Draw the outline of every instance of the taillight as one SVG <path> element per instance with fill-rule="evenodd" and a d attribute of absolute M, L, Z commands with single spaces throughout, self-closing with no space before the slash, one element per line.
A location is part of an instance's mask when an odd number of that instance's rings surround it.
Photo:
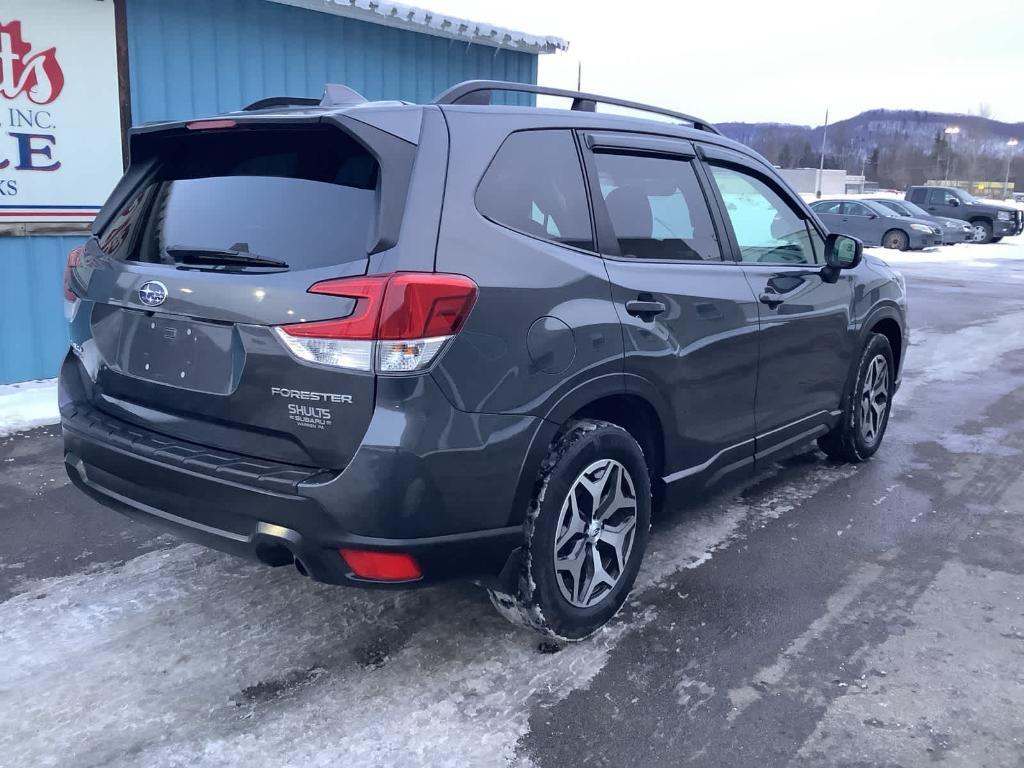
<path fill-rule="evenodd" d="M 63 278 L 64 290 L 64 296 L 67 301 L 73 302 L 79 298 L 73 289 L 72 276 L 72 270 L 78 266 L 82 251 L 82 247 L 75 247 L 68 254 Z"/>
<path fill-rule="evenodd" d="M 203 120 L 190 122 L 186 124 L 186 130 L 206 130 L 230 128 L 236 127 L 236 121 L 229 119 L 215 119 L 211 120 Z"/>
<path fill-rule="evenodd" d="M 323 365 L 384 373 L 401 373 L 422 370 L 434 360 L 447 341 L 461 330 L 476 300 L 478 289 L 473 280 L 461 275 L 426 273 L 396 273 L 387 275 L 328 280 L 313 285 L 308 292 L 355 299 L 355 310 L 345 318 L 279 326 L 275 331 L 291 352 L 301 359 Z"/>
<path fill-rule="evenodd" d="M 415 559 L 410 555 L 403 553 L 360 550 L 343 548 L 338 551 L 356 577 L 378 581 L 409 581 L 418 579 L 422 577 L 421 569 Z"/>

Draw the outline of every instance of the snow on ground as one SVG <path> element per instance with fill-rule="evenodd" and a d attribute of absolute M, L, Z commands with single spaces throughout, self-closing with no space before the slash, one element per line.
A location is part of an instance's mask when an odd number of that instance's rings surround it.
<path fill-rule="evenodd" d="M 33 381 L 8 385 L 0 385 L 0 437 L 6 436 L 14 432 L 30 429 L 35 427 L 59 422 L 56 379 Z"/>
<path fill-rule="evenodd" d="M 941 334 L 942 344 L 936 341 L 941 335 L 929 330 L 918 330 L 913 333 L 907 359 L 908 369 L 912 368 L 913 375 L 905 375 L 895 404 L 912 402 L 915 391 L 922 386 L 926 389 L 930 384 L 965 381 L 979 372 L 989 370 L 1005 354 L 1016 349 L 1024 348 L 1024 312 L 1013 312 L 997 317 L 986 323 L 964 327 L 952 333 Z"/>
<path fill-rule="evenodd" d="M 465 584 L 398 593 L 365 591 L 313 584 L 290 569 L 271 570 L 188 544 L 82 574 L 36 582 L 0 606 L 0 644 L 14 664 L 0 665 L 0 710 L 20 713 L 0 730 L 0 754 L 13 765 L 50 765 L 244 766 L 273 760 L 282 765 L 334 766 L 340 760 L 362 766 L 505 766 L 528 729 L 530 712 L 544 709 L 590 683 L 620 639 L 658 617 L 643 595 L 683 569 L 697 567 L 759 527 L 856 472 L 854 466 L 788 469 L 770 489 L 753 497 L 731 495 L 677 517 L 657 530 L 628 609 L 592 639 L 554 653 L 538 653 L 538 637 L 509 625 L 493 611 L 481 589 Z"/>

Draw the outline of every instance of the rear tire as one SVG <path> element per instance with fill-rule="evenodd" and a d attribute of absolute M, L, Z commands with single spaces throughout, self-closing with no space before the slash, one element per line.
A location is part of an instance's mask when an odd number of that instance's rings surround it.
<path fill-rule="evenodd" d="M 973 242 L 982 244 L 986 244 L 993 241 L 992 232 L 992 226 L 989 222 L 982 220 L 971 221 L 971 225 L 974 230 L 974 238 Z"/>
<path fill-rule="evenodd" d="M 651 511 L 651 482 L 645 458 L 637 442 L 622 428 L 604 421 L 582 420 L 571 422 L 553 443 L 539 473 L 524 528 L 523 556 L 514 594 L 489 590 L 495 609 L 512 622 L 562 641 L 582 641 L 610 620 L 622 606 L 636 578 L 648 540 Z"/>
<path fill-rule="evenodd" d="M 884 234 L 882 240 L 882 244 L 885 248 L 903 251 L 907 250 L 909 246 L 909 238 L 907 234 L 901 230 L 893 229 Z"/>
<path fill-rule="evenodd" d="M 887 427 L 895 378 L 895 368 L 891 346 L 887 337 L 873 332 L 869 338 L 862 353 L 853 387 L 844 397 L 842 417 L 833 430 L 818 440 L 819 448 L 834 460 L 856 463 L 865 461 L 876 453 L 880 446 Z"/>

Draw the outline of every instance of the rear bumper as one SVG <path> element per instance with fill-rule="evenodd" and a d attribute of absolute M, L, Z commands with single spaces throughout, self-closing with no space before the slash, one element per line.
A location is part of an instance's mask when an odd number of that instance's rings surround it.
<path fill-rule="evenodd" d="M 522 544 L 522 526 L 429 537 L 393 539 L 357 535 L 341 529 L 331 515 L 305 493 L 301 483 L 293 494 L 206 474 L 144 456 L 137 445 L 131 450 L 88 436 L 72 418 L 64 420 L 65 466 L 73 484 L 93 499 L 140 522 L 159 527 L 188 540 L 273 566 L 296 564 L 301 571 L 318 581 L 336 584 L 407 587 L 446 579 L 496 577 L 513 551 Z M 412 554 L 424 576 L 412 582 L 373 582 L 360 579 L 351 572 L 337 551 L 342 547 Z"/>
<path fill-rule="evenodd" d="M 399 383 L 408 392 L 397 420 L 394 393 L 378 392 L 378 398 L 389 398 L 387 406 L 377 409 L 361 446 L 344 470 L 326 470 L 272 462 L 183 441 L 119 419 L 97 408 L 77 390 L 77 361 L 70 357 L 61 373 L 60 399 L 66 469 L 73 484 L 99 502 L 130 517 L 166 529 L 186 539 L 274 566 L 293 564 L 318 581 L 363 586 L 410 586 L 457 578 L 487 581 L 498 576 L 522 541 L 520 476 L 536 476 L 531 457 L 535 438 L 546 440 L 547 421 L 533 417 L 465 414 L 433 399 L 440 396 L 428 381 Z M 352 573 L 338 551 L 341 547 L 404 553 L 415 557 L 423 577 L 412 582 L 366 582 Z M 446 443 L 440 444 L 430 419 L 439 419 L 446 428 Z"/>

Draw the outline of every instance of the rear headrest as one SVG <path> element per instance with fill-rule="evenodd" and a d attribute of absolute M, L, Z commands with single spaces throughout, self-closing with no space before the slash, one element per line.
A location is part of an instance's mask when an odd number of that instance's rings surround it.
<path fill-rule="evenodd" d="M 638 239 L 651 238 L 653 231 L 653 215 L 648 197 L 643 190 L 637 187 L 623 186 L 615 189 L 608 194 L 605 201 L 617 239 Z"/>

